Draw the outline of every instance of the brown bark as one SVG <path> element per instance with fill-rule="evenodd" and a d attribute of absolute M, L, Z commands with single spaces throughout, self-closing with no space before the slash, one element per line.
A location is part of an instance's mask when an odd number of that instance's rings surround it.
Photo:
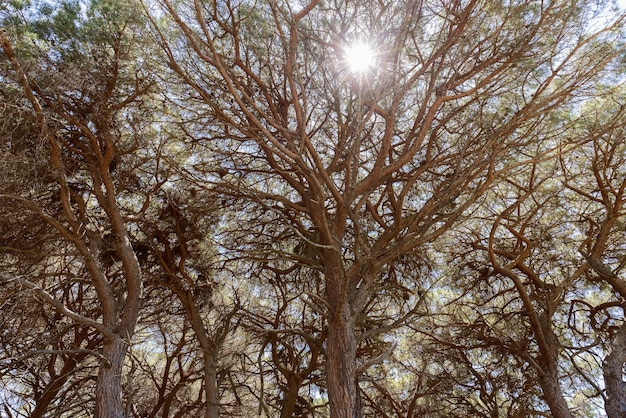
<path fill-rule="evenodd" d="M 217 346 L 211 339 L 208 332 L 202 320 L 199 310 L 193 300 L 193 296 L 191 292 L 185 292 L 178 288 L 178 294 L 189 316 L 191 324 L 202 352 L 203 367 L 204 375 L 204 388 L 206 399 L 206 405 L 204 413 L 204 418 L 219 418 L 219 398 L 217 378 Z"/>
<path fill-rule="evenodd" d="M 606 390 L 607 399 L 605 405 L 606 412 L 609 418 L 621 418 L 626 416 L 626 384 L 623 379 L 623 371 L 626 360 L 626 325 L 622 325 L 612 341 L 610 354 L 607 355 L 603 364 L 603 372 Z"/>
<path fill-rule="evenodd" d="M 210 351 L 203 350 L 204 372 L 204 377 L 205 391 L 207 399 L 207 403 L 205 411 L 205 418 L 219 418 L 219 399 L 217 377 L 217 362 L 214 353 Z"/>
<path fill-rule="evenodd" d="M 96 406 L 95 417 L 115 418 L 124 416 L 122 385 L 122 370 L 130 339 L 133 335 L 141 303 L 143 288 L 142 271 L 129 239 L 128 229 L 118 202 L 119 195 L 109 168 L 113 159 L 116 139 L 111 132 L 109 125 L 112 121 L 113 104 L 111 98 L 117 85 L 118 67 L 120 56 L 119 46 L 114 48 L 115 56 L 111 63 L 111 72 L 103 81 L 105 93 L 99 106 L 99 117 L 72 115 L 62 106 L 50 101 L 32 85 L 13 51 L 10 41 L 4 32 L 0 30 L 0 46 L 11 62 L 23 90 L 37 117 L 37 124 L 50 145 L 50 161 L 57 173 L 57 182 L 66 223 L 49 215 L 35 203 L 22 198 L 17 199 L 34 212 L 76 247 L 82 258 L 98 296 L 102 311 L 102 322 L 84 316 L 73 311 L 35 284 L 22 279 L 17 279 L 38 293 L 61 313 L 82 324 L 93 327 L 105 336 L 102 354 L 104 360 L 100 366 L 97 379 Z M 66 146 L 48 124 L 46 111 L 51 111 L 53 116 L 78 129 L 88 141 L 87 173 L 93 183 L 93 193 L 108 219 L 110 228 L 116 237 L 117 255 L 122 263 L 126 297 L 120 298 L 115 295 L 110 278 L 97 260 L 100 249 L 95 244 L 101 236 L 87 237 L 83 223 L 84 213 L 77 213 L 71 202 L 71 196 L 62 149 Z"/>
<path fill-rule="evenodd" d="M 203 322 L 200 310 L 195 302 L 193 292 L 183 289 L 179 283 L 172 282 L 168 284 L 170 289 L 178 296 L 188 316 L 197 340 L 202 352 L 204 389 L 206 400 L 206 404 L 204 414 L 204 418 L 218 418 L 220 405 L 217 376 L 217 353 L 225 337 L 228 327 L 227 325 L 222 327 L 223 333 L 213 340 Z M 231 321 L 229 316 L 226 321 Z"/>
<path fill-rule="evenodd" d="M 361 414 L 358 403 L 356 338 L 354 327 L 354 319 L 351 313 L 349 304 L 344 303 L 339 311 L 335 313 L 329 324 L 328 338 L 327 343 L 326 372 L 331 418 L 360 418 Z"/>
<path fill-rule="evenodd" d="M 491 231 L 489 242 L 489 256 L 495 271 L 511 279 L 517 291 L 529 318 L 532 329 L 539 351 L 536 359 L 539 376 L 539 383 L 543 391 L 545 400 L 548 405 L 553 416 L 557 418 L 571 418 L 572 416 L 559 383 L 558 368 L 560 344 L 552 328 L 550 302 L 543 311 L 536 309 L 531 298 L 521 278 L 514 269 L 518 269 L 530 277 L 539 278 L 536 273 L 523 264 L 530 253 L 530 248 L 529 240 L 520 233 L 515 234 L 529 244 L 517 254 L 494 251 L 495 235 L 498 226 L 505 214 L 509 213 L 525 200 L 520 198 L 516 203 L 499 216 Z M 498 260 L 496 253 L 511 261 L 503 266 Z"/>
<path fill-rule="evenodd" d="M 478 39 L 477 50 L 493 48 L 494 54 L 478 61 L 475 53 L 459 54 L 484 26 L 479 21 L 481 2 L 455 3 L 442 7 L 441 13 L 451 18 L 414 71 L 407 74 L 398 66 L 398 84 L 385 86 L 374 81 L 370 87 L 354 82 L 354 110 L 350 101 L 342 99 L 343 89 L 333 90 L 331 71 L 318 83 L 315 72 L 327 68 L 304 65 L 308 57 L 321 58 L 297 48 L 301 30 L 313 44 L 316 38 L 297 22 L 315 7 L 315 0 L 287 22 L 274 1 L 266 5 L 275 18 L 262 23 L 275 24 L 283 50 L 263 58 L 283 70 L 275 74 L 265 72 L 264 65 L 248 64 L 246 43 L 238 15 L 218 12 L 199 3 L 186 12 L 195 17 L 195 29 L 171 1 L 163 0 L 165 10 L 185 36 L 192 57 L 213 70 L 216 77 L 206 84 L 195 77 L 196 69 L 187 67 L 158 25 L 154 25 L 173 71 L 213 109 L 213 117 L 225 125 L 250 134 L 266 161 L 274 193 L 226 180 L 220 185 L 235 195 L 276 208 L 284 214 L 284 221 L 325 251 L 322 259 L 326 289 L 324 305 L 328 312 L 328 333 L 326 349 L 326 372 L 331 418 L 359 418 L 355 320 L 373 292 L 377 276 L 351 281 L 375 263 L 379 266 L 392 265 L 450 229 L 462 213 L 508 168 L 499 169 L 498 154 L 508 147 L 527 146 L 515 139 L 519 128 L 549 112 L 575 92 L 593 71 L 587 66 L 565 83 L 558 82 L 562 71 L 577 60 L 578 55 L 594 37 L 578 44 L 568 58 L 555 60 L 553 71 L 539 81 L 535 92 L 526 96 L 527 86 L 518 86 L 508 75 L 525 73 L 514 69 L 536 55 L 544 28 L 567 23 L 546 9 L 521 37 L 503 25 L 501 34 Z M 471 108 L 489 110 L 488 102 L 499 102 L 501 86 L 513 83 L 510 91 L 528 98 L 509 120 L 495 123 L 491 118 L 476 120 L 475 133 L 441 134 L 457 123 L 458 112 Z M 408 2 L 403 11 L 415 11 L 391 17 L 388 26 L 400 28 L 396 41 L 400 52 L 408 39 L 415 38 L 413 23 L 423 2 Z M 559 359 L 548 346 L 536 316 L 531 320 L 545 364 L 556 365 Z M 422 102 L 410 123 L 402 114 L 404 105 L 416 93 Z M 420 207 L 409 199 L 422 184 L 433 190 L 433 196 Z M 560 393 L 555 366 L 544 386 L 556 398 Z M 438 172 L 437 167 L 448 167 L 455 173 L 432 179 L 429 173 Z M 298 219 L 302 214 L 316 228 L 314 238 Z M 385 131 L 370 144 L 366 128 L 379 132 L 383 122 Z M 220 107 L 215 97 L 228 97 L 233 108 Z M 531 314 L 535 313 L 532 300 L 526 295 L 524 302 Z M 368 234 L 371 224 L 381 232 L 375 240 Z M 401 52 L 388 56 L 389 62 L 402 62 Z M 464 145 L 446 152 L 450 139 Z M 276 178 L 283 182 L 283 189 L 273 188 Z M 544 158 L 556 152 L 556 148 L 535 157 Z M 376 128 L 368 122 L 374 115 L 379 122 Z M 518 13 L 514 9 L 505 15 L 507 21 Z M 338 94 L 315 105 L 319 97 Z M 557 411 L 565 403 L 558 400 L 553 402 Z M 208 20 L 220 22 L 219 28 L 207 24 Z M 232 45 L 227 54 L 222 53 L 223 45 Z M 291 200 L 291 191 L 302 199 Z M 403 145 L 393 144 L 399 135 Z M 423 149 L 429 149 L 423 159 L 420 155 Z M 317 121 L 337 121 L 337 125 Z M 378 20 L 387 12 L 381 9 Z"/>
<path fill-rule="evenodd" d="M 292 380 L 293 381 L 288 381 L 288 388 L 284 396 L 285 396 L 284 401 L 281 409 L 280 418 L 290 418 L 294 416 L 296 405 L 298 398 L 298 394 L 300 386 L 300 382 Z"/>
<path fill-rule="evenodd" d="M 545 371 L 544 375 L 540 377 L 540 382 L 544 395 L 545 400 L 549 407 L 553 417 L 558 418 L 572 418 L 573 416 L 563 396 L 561 387 L 560 386 L 556 369 L 552 370 Z"/>
<path fill-rule="evenodd" d="M 537 339 L 543 341 L 546 347 L 542 350 L 541 361 L 545 364 L 545 369 L 540 377 L 540 382 L 546 402 L 555 418 L 572 418 L 572 414 L 566 402 L 559 382 L 558 369 L 558 358 L 560 345 L 552 327 L 551 320 L 545 312 L 541 312 L 537 315 L 540 326 L 535 332 L 539 332 L 543 334 L 543 339 Z"/>
<path fill-rule="evenodd" d="M 96 386 L 96 401 L 95 418 L 123 418 L 125 414 L 122 398 L 122 369 L 128 346 L 127 342 L 118 335 L 113 339 L 109 339 L 105 340 L 103 350 L 103 356 L 108 360 L 109 364 L 100 364 Z"/>

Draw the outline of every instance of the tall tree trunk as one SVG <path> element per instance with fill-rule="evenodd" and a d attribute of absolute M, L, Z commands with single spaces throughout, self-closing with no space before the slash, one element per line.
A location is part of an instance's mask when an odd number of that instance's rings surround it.
<path fill-rule="evenodd" d="M 605 409 L 609 418 L 622 418 L 626 416 L 626 384 L 623 379 L 624 364 L 626 361 L 626 325 L 622 325 L 612 341 L 611 350 L 605 359 L 603 366 L 603 372 L 606 390 L 607 400 L 605 404 Z"/>
<path fill-rule="evenodd" d="M 217 377 L 217 359 L 219 347 L 223 340 L 223 336 L 217 341 L 213 340 L 204 324 L 200 310 L 194 299 L 193 292 L 176 284 L 170 284 L 170 288 L 177 294 L 187 314 L 199 345 L 202 351 L 202 355 L 204 376 L 204 388 L 206 400 L 206 404 L 204 418 L 219 418 L 219 397 Z"/>
<path fill-rule="evenodd" d="M 361 418 L 361 413 L 358 403 L 356 350 L 357 346 L 354 327 L 354 319 L 348 303 L 344 303 L 340 309 L 334 314 L 329 323 L 326 357 L 326 368 L 331 418 Z"/>
<path fill-rule="evenodd" d="M 204 373 L 204 380 L 206 399 L 207 403 L 205 413 L 205 418 L 219 418 L 219 399 L 217 377 L 217 362 L 213 350 L 209 351 L 203 349 Z"/>
<path fill-rule="evenodd" d="M 95 418 L 124 418 L 124 412 L 122 386 L 122 370 L 125 357 L 128 347 L 128 345 L 118 334 L 112 339 L 105 340 L 103 348 L 103 357 L 108 360 L 108 364 L 101 364 L 98 372 L 96 392 L 96 403 Z"/>

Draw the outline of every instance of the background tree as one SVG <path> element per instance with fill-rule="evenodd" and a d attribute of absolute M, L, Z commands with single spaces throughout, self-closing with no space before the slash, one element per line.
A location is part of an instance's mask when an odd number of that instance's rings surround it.
<path fill-rule="evenodd" d="M 596 360 L 596 364 L 602 364 L 602 371 L 606 393 L 605 408 L 608 416 L 612 418 L 623 414 L 626 400 L 626 386 L 623 379 L 623 367 L 626 361 L 623 349 L 625 342 L 623 299 L 626 295 L 623 280 L 620 276 L 624 267 L 623 256 L 624 243 L 622 234 L 624 214 L 624 192 L 626 188 L 626 179 L 623 168 L 624 160 L 623 138 L 624 134 L 624 119 L 621 89 L 617 89 L 615 94 L 598 100 L 597 113 L 583 125 L 593 139 L 575 153 L 562 159 L 565 193 L 572 199 L 580 199 L 581 203 L 576 212 L 579 224 L 578 228 L 582 238 L 578 249 L 585 261 L 579 268 L 597 296 L 590 300 L 579 294 L 576 300 L 576 310 L 586 320 L 584 324 L 597 338 L 588 347 L 600 344 L 605 346 L 606 357 L 602 360 Z M 572 163 L 583 158 L 588 162 L 583 169 Z M 582 328 L 575 328 L 576 335 L 583 339 Z M 606 297 L 610 292 L 612 297 Z"/>
<path fill-rule="evenodd" d="M 226 342 L 236 330 L 240 318 L 236 315 L 240 309 L 236 286 L 228 287 L 228 270 L 220 270 L 214 242 L 212 238 L 213 226 L 221 210 L 210 203 L 215 197 L 209 194 L 204 194 L 191 187 L 187 196 L 183 186 L 179 189 L 168 185 L 163 194 L 155 195 L 152 205 L 156 213 L 149 214 L 140 225 L 141 235 L 146 241 L 141 245 L 148 248 L 154 259 L 151 275 L 157 285 L 168 289 L 178 300 L 181 308 L 185 314 L 183 320 L 188 322 L 195 336 L 195 343 L 191 344 L 197 348 L 202 359 L 202 371 L 205 402 L 203 409 L 205 418 L 222 417 L 224 412 L 220 405 L 220 394 L 229 385 L 220 385 L 220 375 L 227 372 L 229 352 Z M 173 174 L 167 181 L 172 183 L 177 179 Z M 189 187 L 192 183 L 182 183 Z M 229 390 L 237 390 L 230 385 Z"/>
<path fill-rule="evenodd" d="M 591 247 L 613 252 L 595 240 L 606 240 L 615 224 L 607 221 L 595 195 L 600 196 L 603 187 L 612 216 L 619 217 L 619 186 L 596 186 L 596 179 L 611 179 L 614 174 L 599 174 L 606 161 L 599 164 L 594 149 L 613 149 L 611 138 L 620 137 L 623 129 L 622 108 L 614 105 L 614 91 L 597 92 L 597 99 L 581 115 L 573 110 L 566 116 L 565 133 L 558 138 L 561 143 L 577 144 L 575 148 L 508 176 L 490 190 L 489 206 L 481 224 L 468 223 L 464 233 L 453 238 L 468 247 L 457 273 L 468 281 L 456 302 L 466 307 L 459 311 L 467 329 L 471 330 L 469 346 L 492 347 L 524 364 L 523 382 L 519 386 L 540 388 L 552 416 L 595 415 L 607 399 L 603 391 L 601 364 L 612 339 L 611 329 L 618 329 L 616 309 L 620 302 L 612 297 L 606 285 L 600 287 L 592 272 Z M 584 154 L 589 164 L 579 164 Z M 457 251 L 450 251 L 450 257 L 458 257 Z M 575 394 L 568 387 L 579 388 Z M 595 190 L 587 194 L 582 190 Z M 588 227 L 590 221 L 596 226 Z M 611 241 L 619 247 L 618 241 Z"/>
<path fill-rule="evenodd" d="M 16 146 L 28 149 L 28 141 L 38 146 L 30 149 L 47 165 L 41 187 L 35 188 L 28 184 L 3 183 L 0 197 L 5 204 L 14 205 L 39 219 L 39 228 L 54 239 L 55 251 L 45 255 L 35 271 L 7 271 L 2 279 L 27 289 L 63 316 L 78 333 L 84 327 L 97 331 L 101 344 L 97 351 L 100 362 L 96 383 L 95 398 L 96 416 L 119 417 L 124 416 L 122 380 L 122 367 L 136 324 L 141 304 L 143 280 L 139 263 L 131 244 L 128 217 L 133 211 L 120 199 L 122 195 L 138 189 L 135 161 L 126 160 L 142 134 L 135 129 L 142 112 L 142 99 L 150 90 L 151 84 L 136 55 L 138 16 L 131 5 L 104 1 L 91 3 L 86 11 L 79 3 L 65 2 L 54 8 L 44 3 L 32 21 L 20 20 L 33 11 L 12 9 L 3 21 L 9 31 L 0 33 L 4 64 L 2 77 L 9 91 L 22 91 L 22 99 L 13 103 L 34 125 L 39 140 L 25 139 Z M 81 301 L 90 298 L 90 305 L 81 310 Z M 81 349 L 80 341 L 75 341 L 70 351 Z M 3 137 L 4 146 L 11 148 L 10 137 Z M 20 251 L 12 251 L 10 255 L 19 259 Z M 18 235 L 15 239 L 20 246 L 25 244 Z"/>

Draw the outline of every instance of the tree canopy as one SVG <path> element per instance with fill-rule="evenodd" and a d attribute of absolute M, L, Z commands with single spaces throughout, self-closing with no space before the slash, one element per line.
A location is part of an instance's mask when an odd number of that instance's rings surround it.
<path fill-rule="evenodd" d="M 626 411 L 625 245 L 626 127 L 624 74 L 626 14 L 610 1 L 465 0 L 337 1 L 63 0 L 0 2 L 0 148 L 0 322 L 0 401 L 6 417 L 83 416 L 110 417 L 527 417 L 622 417 Z"/>

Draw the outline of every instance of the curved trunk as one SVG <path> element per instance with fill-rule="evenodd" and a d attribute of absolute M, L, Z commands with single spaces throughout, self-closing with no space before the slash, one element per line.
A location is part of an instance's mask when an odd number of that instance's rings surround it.
<path fill-rule="evenodd" d="M 553 417 L 558 418 L 572 418 L 573 416 L 563 395 L 562 389 L 560 385 L 558 371 L 558 362 L 560 345 L 552 327 L 552 323 L 545 311 L 537 314 L 540 327 L 537 332 L 542 334 L 544 338 L 538 338 L 542 353 L 542 361 L 544 365 L 543 375 L 540 378 L 540 382 L 544 395 L 545 400 L 549 407 Z"/>
<path fill-rule="evenodd" d="M 101 364 L 98 372 L 96 392 L 96 403 L 95 418 L 123 418 L 125 414 L 123 403 L 122 378 L 122 369 L 128 345 L 118 334 L 113 340 L 108 339 L 104 342 L 103 351 L 103 357 L 106 358 L 109 364 Z"/>
<path fill-rule="evenodd" d="M 545 399 L 549 407 L 553 417 L 558 418 L 571 418 L 573 417 L 562 394 L 562 392 L 558 378 L 555 374 L 547 370 L 546 373 L 540 380 Z"/>

